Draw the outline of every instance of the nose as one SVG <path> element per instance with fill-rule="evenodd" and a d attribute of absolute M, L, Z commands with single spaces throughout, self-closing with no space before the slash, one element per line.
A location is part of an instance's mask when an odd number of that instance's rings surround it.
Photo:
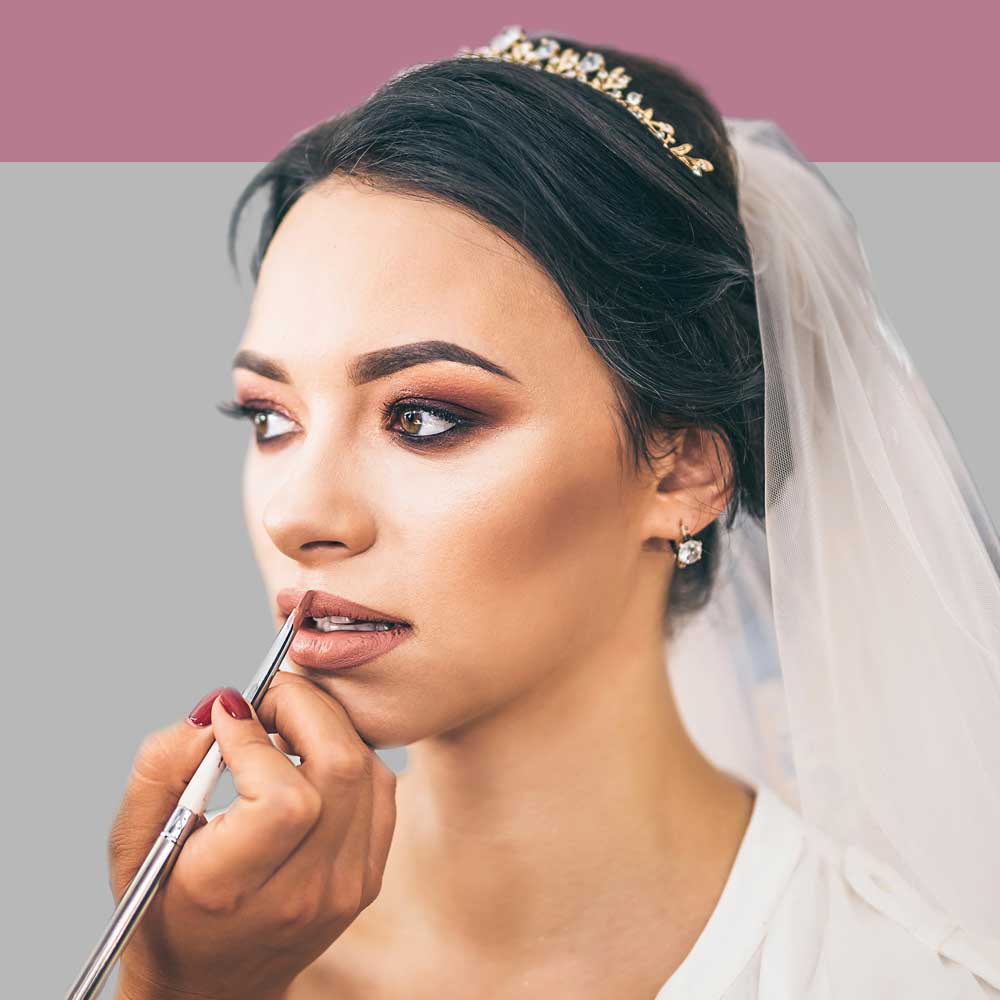
<path fill-rule="evenodd" d="M 263 525 L 272 542 L 283 554 L 304 565 L 318 565 L 333 559 L 345 558 L 361 553 L 372 545 L 376 533 L 372 505 L 367 502 L 363 475 L 359 475 L 349 449 L 341 452 L 332 460 L 330 449 L 317 455 L 314 448 L 304 444 L 291 460 L 280 483 L 273 490 L 263 510 Z"/>

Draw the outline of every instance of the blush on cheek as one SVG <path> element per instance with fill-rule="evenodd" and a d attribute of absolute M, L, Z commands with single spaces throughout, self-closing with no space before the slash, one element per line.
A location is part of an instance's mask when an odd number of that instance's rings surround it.
<path fill-rule="evenodd" d="M 485 590 L 507 603 L 499 618 L 521 632 L 531 623 L 542 633 L 561 632 L 563 643 L 570 639 L 570 632 L 586 631 L 602 607 L 615 607 L 620 600 L 623 547 L 626 543 L 623 500 L 615 455 L 610 446 L 606 453 L 596 454 L 594 449 L 547 464 L 545 474 L 522 474 L 515 489 L 506 491 L 504 502 L 495 505 L 478 535 L 476 561 L 480 574 L 469 594 L 478 604 Z"/>

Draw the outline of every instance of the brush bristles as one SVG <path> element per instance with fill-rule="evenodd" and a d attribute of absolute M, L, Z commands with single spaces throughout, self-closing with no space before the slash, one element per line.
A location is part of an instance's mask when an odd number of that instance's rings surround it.
<path fill-rule="evenodd" d="M 303 595 L 293 612 L 294 617 L 293 622 L 293 630 L 296 631 L 302 626 L 305 620 L 309 615 L 315 591 L 309 589 Z"/>

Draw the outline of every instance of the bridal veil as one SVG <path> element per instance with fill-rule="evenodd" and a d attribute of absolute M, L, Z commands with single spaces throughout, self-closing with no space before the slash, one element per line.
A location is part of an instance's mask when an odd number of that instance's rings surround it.
<path fill-rule="evenodd" d="M 852 215 L 827 180 L 772 120 L 725 119 L 739 161 L 740 209 L 751 246 L 765 366 L 766 524 L 745 517 L 720 537 L 719 573 L 712 597 L 667 641 L 667 659 L 681 711 L 695 739 L 716 763 L 754 782 L 766 781 L 817 826 L 840 840 L 858 843 L 898 872 L 968 932 L 1000 941 L 1000 540 L 947 426 L 876 297 L 869 265 Z"/>

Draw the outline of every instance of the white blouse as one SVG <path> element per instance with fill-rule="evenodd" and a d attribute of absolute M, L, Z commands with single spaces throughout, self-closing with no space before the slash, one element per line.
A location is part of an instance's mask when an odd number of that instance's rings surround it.
<path fill-rule="evenodd" d="M 759 785 L 750 821 L 721 897 L 691 951 L 659 991 L 654 1000 L 841 1000 L 967 1000 L 1000 997 L 1000 939 L 984 940 L 963 931 L 927 901 L 893 869 L 856 845 L 842 846 L 806 821 L 770 788 Z"/>

